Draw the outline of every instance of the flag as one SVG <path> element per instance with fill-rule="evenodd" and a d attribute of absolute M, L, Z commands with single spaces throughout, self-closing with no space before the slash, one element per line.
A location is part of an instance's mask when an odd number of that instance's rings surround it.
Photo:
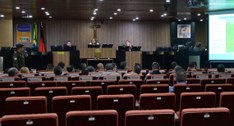
<path fill-rule="evenodd" d="M 41 22 L 40 25 L 40 39 L 39 48 L 39 52 L 43 52 L 41 53 L 46 52 L 45 41 L 45 24 Z"/>
<path fill-rule="evenodd" d="M 33 38 L 33 47 L 36 48 L 38 47 L 38 32 L 37 23 L 34 23 L 33 26 L 33 31 L 32 29 L 33 34 L 32 32 Z"/>

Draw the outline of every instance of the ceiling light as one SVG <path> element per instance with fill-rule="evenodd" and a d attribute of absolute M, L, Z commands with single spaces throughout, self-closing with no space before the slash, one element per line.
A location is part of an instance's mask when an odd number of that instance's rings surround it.
<path fill-rule="evenodd" d="M 98 11 L 97 7 L 95 10 L 94 8 L 94 11 Z"/>
<path fill-rule="evenodd" d="M 114 15 L 117 15 L 119 13 L 114 12 Z"/>
<path fill-rule="evenodd" d="M 203 19 L 200 19 L 200 22 L 203 22 Z"/>
<path fill-rule="evenodd" d="M 133 19 L 133 21 L 136 21 L 136 19 Z"/>
<path fill-rule="evenodd" d="M 152 9 L 150 9 L 149 12 L 151 12 L 151 13 L 155 11 Z"/>
<path fill-rule="evenodd" d="M 139 20 L 139 17 L 134 18 L 137 20 Z"/>
<path fill-rule="evenodd" d="M 24 11 L 21 11 L 22 14 L 26 13 L 26 11 L 22 10 Z"/>
<path fill-rule="evenodd" d="M 48 17 L 50 14 L 47 10 L 45 13 Z"/>
<path fill-rule="evenodd" d="M 5 17 L 5 15 L 1 14 L 0 16 L 1 18 Z"/>
<path fill-rule="evenodd" d="M 161 17 L 162 17 L 166 16 L 162 14 Z"/>
<path fill-rule="evenodd" d="M 28 18 L 33 18 L 33 16 L 31 15 L 29 15 Z"/>
<path fill-rule="evenodd" d="M 18 6 L 16 6 L 16 9 L 19 10 L 21 8 Z"/>
<path fill-rule="evenodd" d="M 119 9 L 117 9 L 118 12 L 122 12 L 121 11 L 120 7 Z"/>
<path fill-rule="evenodd" d="M 200 12 L 199 14 L 198 12 L 197 16 L 201 16 Z"/>
<path fill-rule="evenodd" d="M 97 15 L 97 13 L 95 12 L 93 12 L 93 15 Z"/>
<path fill-rule="evenodd" d="M 187 18 L 184 18 L 184 20 L 187 20 Z"/>
<path fill-rule="evenodd" d="M 103 2 L 105 0 L 100 0 L 98 1 Z"/>
<path fill-rule="evenodd" d="M 178 19 L 179 23 L 181 20 L 182 19 Z"/>
<path fill-rule="evenodd" d="M 41 7 L 41 10 L 45 10 L 45 8 L 43 7 Z"/>
<path fill-rule="evenodd" d="M 170 3 L 170 0 L 166 0 L 166 3 Z"/>
<path fill-rule="evenodd" d="M 162 14 L 165 16 L 167 16 L 167 13 Z"/>
<path fill-rule="evenodd" d="M 109 17 L 110 20 L 114 19 L 112 18 L 114 17 Z"/>
<path fill-rule="evenodd" d="M 49 18 L 52 18 L 52 16 L 49 16 Z"/>

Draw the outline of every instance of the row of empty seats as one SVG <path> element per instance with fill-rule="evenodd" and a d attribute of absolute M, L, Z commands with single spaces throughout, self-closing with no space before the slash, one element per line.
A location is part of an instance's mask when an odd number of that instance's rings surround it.
<path fill-rule="evenodd" d="M 127 111 L 124 115 L 125 120 L 123 125 L 118 123 L 119 121 L 118 114 L 116 110 L 106 110 L 84 111 L 71 111 L 66 114 L 65 119 L 66 117 L 66 122 L 64 126 L 155 126 L 153 125 L 162 126 L 175 126 L 175 119 L 174 117 L 175 111 L 168 109 L 164 110 L 131 110 Z M 225 108 L 201 108 L 197 109 L 183 109 L 181 117 L 181 126 L 232 126 L 233 123 L 230 122 L 230 113 L 229 109 Z M 47 114 L 41 114 L 19 115 L 9 115 L 2 117 L 1 122 L 2 126 L 16 126 L 14 125 L 21 126 L 58 126 L 58 116 L 54 113 L 49 113 Z"/>

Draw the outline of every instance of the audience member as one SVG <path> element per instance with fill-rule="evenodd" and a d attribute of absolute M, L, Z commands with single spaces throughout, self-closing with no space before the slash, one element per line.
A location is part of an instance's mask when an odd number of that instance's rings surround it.
<path fill-rule="evenodd" d="M 120 63 L 119 70 L 127 70 L 127 62 L 126 61 L 123 61 Z"/>
<path fill-rule="evenodd" d="M 95 68 L 92 66 L 88 66 L 87 68 L 88 72 L 95 72 Z"/>
<path fill-rule="evenodd" d="M 196 71 L 196 62 L 193 62 L 189 63 L 187 70 L 189 72 Z"/>
<path fill-rule="evenodd" d="M 178 69 L 178 71 L 176 73 L 176 79 L 175 77 L 176 84 L 186 84 L 187 83 L 186 78 L 187 80 L 187 75 L 185 70 L 183 69 Z M 173 86 L 169 86 L 169 92 L 173 92 L 174 91 L 174 87 Z"/>
<path fill-rule="evenodd" d="M 133 71 L 124 75 L 125 76 L 136 75 L 140 75 L 141 73 L 142 68 L 140 64 L 135 64 Z"/>
<path fill-rule="evenodd" d="M 28 67 L 23 67 L 20 69 L 20 73 L 23 74 L 29 74 L 30 72 Z"/>
<path fill-rule="evenodd" d="M 176 69 L 174 68 L 178 65 L 174 60 L 172 63 L 171 61 L 170 68 L 171 69 Z"/>
<path fill-rule="evenodd" d="M 105 70 L 102 74 L 102 76 L 113 75 L 118 76 L 122 76 L 120 74 L 115 71 L 114 70 L 114 65 L 111 63 L 109 63 L 105 65 L 106 72 Z"/>
<path fill-rule="evenodd" d="M 217 67 L 217 72 L 223 73 L 224 71 L 225 73 L 225 66 L 222 64 L 218 64 Z"/>
<path fill-rule="evenodd" d="M 54 66 L 54 72 L 55 76 L 61 76 L 63 74 L 63 70 L 60 66 L 56 66 L 55 68 Z"/>
<path fill-rule="evenodd" d="M 177 65 L 174 69 L 175 74 L 176 73 L 181 70 L 184 70 L 181 66 Z"/>
<path fill-rule="evenodd" d="M 67 66 L 67 72 L 71 73 L 69 72 L 75 72 L 75 70 L 73 66 L 72 65 L 68 65 L 70 66 Z"/>
<path fill-rule="evenodd" d="M 13 67 L 9 69 L 8 70 L 8 76 L 12 77 L 17 76 L 19 72 L 17 68 Z"/>
<path fill-rule="evenodd" d="M 117 67 L 116 63 L 112 63 L 113 67 L 113 70 L 116 71 L 118 70 Z"/>
<path fill-rule="evenodd" d="M 160 67 L 159 63 L 155 62 L 153 62 L 152 65 L 152 72 L 149 74 L 161 74 L 160 71 Z"/>
<path fill-rule="evenodd" d="M 64 62 L 60 62 L 59 61 L 58 66 L 60 66 L 63 70 L 65 66 Z"/>
<path fill-rule="evenodd" d="M 98 63 L 97 66 L 97 72 L 101 72 L 105 70 L 103 63 Z"/>

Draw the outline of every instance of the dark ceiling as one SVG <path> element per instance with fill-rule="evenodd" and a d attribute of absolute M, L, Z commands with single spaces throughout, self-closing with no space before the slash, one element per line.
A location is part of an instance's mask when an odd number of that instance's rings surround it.
<path fill-rule="evenodd" d="M 96 18 L 93 20 L 109 20 L 110 17 L 113 17 L 113 20 L 132 20 L 139 16 L 139 20 L 170 20 L 183 19 L 185 18 L 193 20 L 198 20 L 202 19 L 206 20 L 205 12 L 210 11 L 222 10 L 227 9 L 234 9 L 234 0 L 174 0 L 170 0 L 170 3 L 167 3 L 166 0 L 102 0 L 104 1 L 98 0 L 0 0 L 0 15 L 3 14 L 6 19 L 14 17 L 14 19 L 23 17 L 26 18 L 31 15 L 37 19 L 43 19 L 51 17 L 54 19 L 71 19 L 90 20 L 92 16 Z M 50 16 L 47 16 L 44 12 L 49 11 Z M 96 15 L 93 14 L 95 8 L 97 8 Z M 168 15 L 163 17 L 160 16 L 165 13 Z M 201 12 L 201 17 L 196 15 Z M 41 6 L 45 8 L 45 10 L 41 10 Z M 148 11 L 151 9 L 155 10 L 152 12 Z M 118 13 L 117 15 L 114 15 L 114 11 Z M 117 9 L 121 9 L 121 12 L 118 12 Z M 27 12 L 24 14 L 21 12 L 23 11 Z M 16 7 L 20 7 L 20 9 L 16 9 Z M 192 3 L 191 1 L 196 1 Z"/>

